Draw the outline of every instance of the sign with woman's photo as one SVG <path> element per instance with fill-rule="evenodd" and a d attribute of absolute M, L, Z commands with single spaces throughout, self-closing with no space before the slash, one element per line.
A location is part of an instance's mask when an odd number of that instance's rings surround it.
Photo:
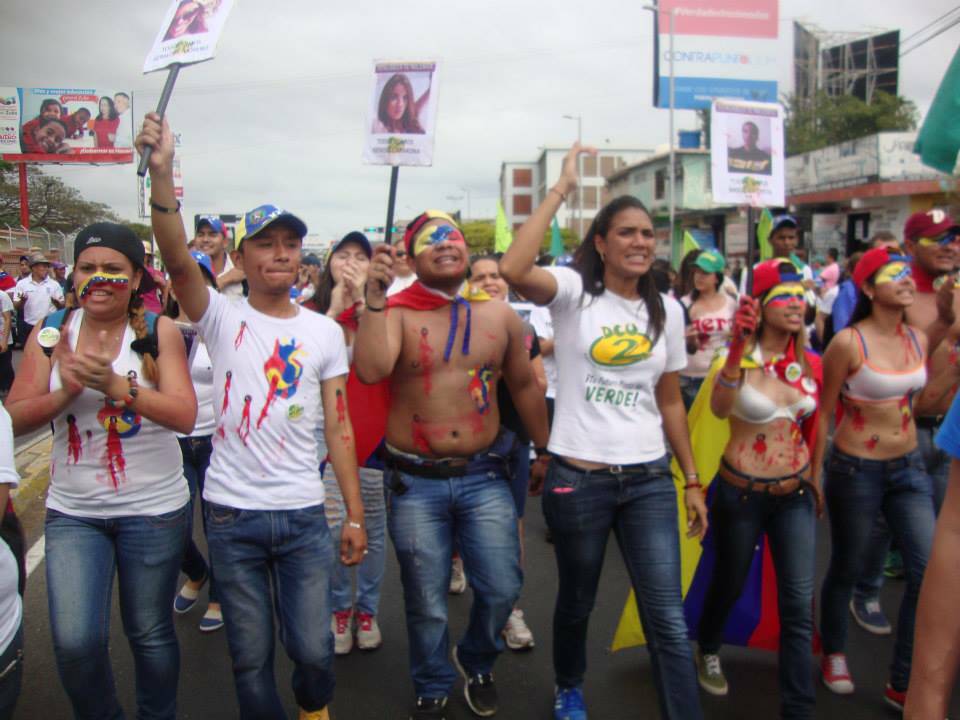
<path fill-rule="evenodd" d="M 131 113 L 131 93 L 126 91 L 94 89 L 32 88 L 0 87 L 0 149 L 4 159 L 12 162 L 69 163 L 73 162 L 113 164 L 133 162 L 133 125 Z"/>
<path fill-rule="evenodd" d="M 190 64 L 209 60 L 214 57 L 217 43 L 234 0 L 173 0 L 165 16 L 157 36 L 145 62 L 143 72 L 148 73 L 168 67 L 173 64 Z"/>
<path fill-rule="evenodd" d="M 432 166 L 437 102 L 437 64 L 431 61 L 423 62 L 376 62 L 374 69 L 375 81 L 369 111 L 363 159 L 369 164 L 387 165 Z"/>
<path fill-rule="evenodd" d="M 784 138 L 781 105 L 774 103 L 762 103 L 727 100 L 715 100 L 712 105 L 711 122 L 711 156 L 713 202 L 744 204 L 759 206 L 782 206 L 784 202 Z"/>

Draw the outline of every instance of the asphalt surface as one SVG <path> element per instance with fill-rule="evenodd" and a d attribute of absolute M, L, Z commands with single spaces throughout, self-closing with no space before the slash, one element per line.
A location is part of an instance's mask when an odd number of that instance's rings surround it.
<path fill-rule="evenodd" d="M 538 645 L 524 654 L 506 651 L 494 669 L 501 701 L 498 717 L 507 720 L 548 720 L 552 717 L 551 620 L 556 588 L 556 575 L 552 547 L 545 540 L 545 525 L 538 500 L 528 503 L 526 580 L 521 603 Z M 628 579 L 614 541 L 610 543 L 590 631 L 588 672 L 585 690 L 591 720 L 660 717 L 646 649 L 635 648 L 611 654 L 608 649 L 627 594 Z M 335 720 L 388 720 L 405 718 L 411 698 L 399 571 L 390 546 L 379 617 L 384 637 L 383 647 L 371 653 L 354 653 L 336 661 L 337 689 L 333 707 Z M 181 669 L 178 706 L 180 718 L 228 719 L 238 717 L 225 634 L 202 635 L 196 628 L 207 596 L 205 590 L 192 612 L 175 620 L 181 649 Z M 71 718 L 70 706 L 57 677 L 46 608 L 45 565 L 41 563 L 29 580 L 25 607 L 26 669 L 15 720 Z M 872 637 L 851 623 L 848 656 L 858 691 L 852 696 L 837 697 L 818 684 L 816 717 L 843 720 L 897 717 L 881 701 L 893 639 Z M 776 718 L 778 714 L 776 659 L 773 653 L 728 647 L 721 654 L 732 692 L 725 699 L 701 695 L 706 719 Z M 136 717 L 132 658 L 122 631 L 115 595 L 111 621 L 111 651 L 117 690 L 128 717 Z M 281 695 L 292 719 L 298 712 L 290 686 L 292 665 L 278 645 L 276 669 Z M 470 591 L 461 596 L 450 596 L 450 622 L 454 639 L 465 628 L 471 600 Z M 473 717 L 463 700 L 461 683 L 457 684 L 448 715 L 451 720 L 464 720 Z M 894 619 L 902 584 L 891 580 L 884 589 L 884 607 Z M 823 572 L 829 542 L 825 520 L 820 526 L 818 566 Z M 25 513 L 32 542 L 42 531 L 42 511 Z M 960 718 L 960 694 L 955 694 L 950 715 Z"/>

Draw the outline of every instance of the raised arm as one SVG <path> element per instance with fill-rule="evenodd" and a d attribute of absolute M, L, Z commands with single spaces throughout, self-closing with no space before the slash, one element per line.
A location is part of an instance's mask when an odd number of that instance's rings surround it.
<path fill-rule="evenodd" d="M 741 362 L 745 351 L 747 338 L 754 333 L 758 320 L 759 309 L 757 300 L 746 296 L 741 296 L 740 304 L 735 315 L 731 341 L 725 363 L 716 374 L 710 398 L 712 412 L 719 418 L 723 419 L 729 416 L 742 383 L 742 375 Z"/>
<path fill-rule="evenodd" d="M 390 376 L 399 357 L 402 341 L 402 316 L 400 311 L 386 312 L 386 290 L 394 280 L 395 249 L 388 246 L 379 246 L 374 253 L 368 272 L 365 292 L 366 308 L 360 317 L 358 330 L 354 342 L 354 363 L 358 378 L 366 384 L 374 384 Z"/>
<path fill-rule="evenodd" d="M 564 160 L 561 175 L 557 182 L 547 193 L 542 203 L 538 206 L 533 214 L 517 231 L 513 242 L 500 261 L 499 270 L 504 279 L 522 295 L 538 305 L 546 305 L 556 296 L 557 283 L 552 275 L 536 265 L 536 260 L 543 239 L 555 214 L 569 193 L 577 189 L 578 181 L 577 167 L 581 153 L 596 155 L 596 149 L 583 147 L 577 142 L 568 152 Z"/>
<path fill-rule="evenodd" d="M 209 301 L 209 294 L 199 266 L 190 256 L 184 227 L 174 189 L 172 163 L 174 155 L 174 138 L 167 122 L 155 113 L 147 113 L 143 127 L 136 141 L 136 148 L 142 153 L 144 147 L 152 147 L 149 165 L 151 184 L 151 225 L 177 299 L 187 316 L 193 321 L 199 321 L 206 311 Z M 157 210 L 158 206 L 171 211 Z"/>

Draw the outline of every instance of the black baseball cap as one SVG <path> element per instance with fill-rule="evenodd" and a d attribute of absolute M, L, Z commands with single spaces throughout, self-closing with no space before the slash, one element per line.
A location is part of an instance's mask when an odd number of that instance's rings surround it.
<path fill-rule="evenodd" d="M 74 248 L 74 266 L 82 252 L 89 247 L 105 247 L 115 250 L 128 258 L 135 268 L 142 270 L 142 278 L 137 293 L 141 294 L 155 288 L 153 279 L 145 267 L 145 253 L 143 243 L 131 229 L 121 224 L 106 222 L 100 222 L 89 225 L 81 230 L 76 237 Z"/>

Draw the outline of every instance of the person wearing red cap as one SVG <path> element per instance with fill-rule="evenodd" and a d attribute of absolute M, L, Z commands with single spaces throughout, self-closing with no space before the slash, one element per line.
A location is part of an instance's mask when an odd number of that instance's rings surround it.
<path fill-rule="evenodd" d="M 725 444 L 702 442 L 695 450 L 699 469 L 717 473 L 710 511 L 711 529 L 716 545 L 716 559 L 698 626 L 699 651 L 696 659 L 701 688 L 714 695 L 726 695 L 729 690 L 718 659 L 730 613 L 740 595 L 754 559 L 757 540 L 766 533 L 776 573 L 779 614 L 781 718 L 813 718 L 815 694 L 812 672 L 815 519 L 823 511 L 819 475 L 823 448 L 818 410 L 821 369 L 818 355 L 805 349 L 805 291 L 799 271 L 787 260 L 768 260 L 755 266 L 751 298 L 741 298 L 728 351 L 715 359 L 691 414 L 691 433 L 694 438 L 729 437 Z"/>
<path fill-rule="evenodd" d="M 505 303 L 479 302 L 490 297 L 463 290 L 470 256 L 461 230 L 448 214 L 431 209 L 416 217 L 407 227 L 403 242 L 420 279 L 407 289 L 386 299 L 386 293 L 394 279 L 395 249 L 386 245 L 376 248 L 365 285 L 366 308 L 359 321 L 354 350 L 357 376 L 365 383 L 390 382 L 391 399 L 386 428 L 386 473 L 388 525 L 401 569 L 410 655 L 410 667 L 416 698 L 409 716 L 416 720 L 443 719 L 448 696 L 459 673 L 463 677 L 466 702 L 476 715 L 493 716 L 499 705 L 492 669 L 503 644 L 499 634 L 510 616 L 522 584 L 516 510 L 507 477 L 506 459 L 514 442 L 513 433 L 501 432 L 497 385 L 506 381 L 522 420 L 537 448 L 544 448 L 548 436 L 546 406 L 531 370 L 520 317 Z M 447 595 L 454 542 L 463 557 L 474 596 L 469 626 L 448 659 Z"/>
<path fill-rule="evenodd" d="M 826 464 L 826 499 L 831 521 L 832 555 L 821 593 L 822 674 L 825 685 L 838 694 L 852 694 L 854 687 L 846 659 L 847 607 L 868 552 L 876 517 L 882 512 L 903 554 L 906 584 L 897 625 L 896 646 L 884 699 L 901 710 L 910 675 L 914 622 L 918 594 L 929 554 L 935 521 L 931 485 L 918 450 L 915 418 L 950 378 L 935 378 L 929 385 L 926 367 L 928 341 L 924 331 L 906 322 L 906 310 L 913 304 L 916 292 L 908 257 L 888 248 L 874 248 L 863 255 L 852 276 L 860 294 L 850 327 L 837 334 L 824 355 L 824 382 L 821 400 L 825 426 L 839 403 L 842 409 Z"/>

